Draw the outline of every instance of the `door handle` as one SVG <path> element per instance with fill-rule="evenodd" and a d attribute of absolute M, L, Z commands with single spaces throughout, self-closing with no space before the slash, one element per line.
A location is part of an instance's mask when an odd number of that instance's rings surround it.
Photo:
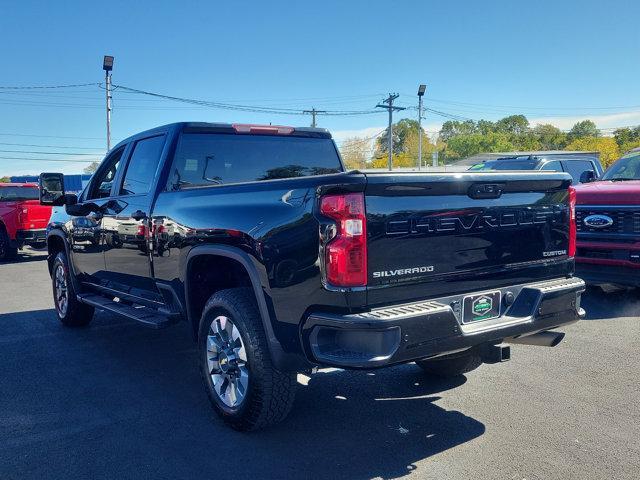
<path fill-rule="evenodd" d="M 131 218 L 137 221 L 140 221 L 146 219 L 147 217 L 146 213 L 140 210 L 137 210 L 131 214 Z"/>

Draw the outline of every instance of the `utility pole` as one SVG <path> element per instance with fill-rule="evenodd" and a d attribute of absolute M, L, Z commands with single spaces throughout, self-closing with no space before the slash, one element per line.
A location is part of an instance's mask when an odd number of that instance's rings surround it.
<path fill-rule="evenodd" d="M 422 163 L 422 137 L 423 133 L 421 125 L 422 117 L 422 113 L 423 97 L 426 90 L 426 85 L 422 84 L 419 87 L 417 95 L 419 100 L 418 105 L 418 118 L 419 130 L 418 161 L 418 171 L 422 170 L 421 169 Z"/>
<path fill-rule="evenodd" d="M 393 121 L 392 116 L 394 110 L 403 110 L 406 108 L 398 107 L 393 105 L 393 101 L 399 97 L 399 94 L 392 94 L 390 93 L 388 98 L 383 101 L 383 104 L 376 105 L 376 108 L 383 108 L 388 110 L 389 121 L 388 128 L 388 168 L 390 172 L 392 169 L 392 159 L 393 137 L 393 129 L 392 125 Z"/>
<path fill-rule="evenodd" d="M 106 101 L 106 132 L 107 136 L 106 140 L 107 146 L 107 153 L 110 149 L 111 143 L 111 103 L 112 99 L 111 90 L 111 72 L 113 68 L 114 56 L 104 56 L 103 63 L 103 69 L 105 72 L 105 79 Z"/>
<path fill-rule="evenodd" d="M 304 110 L 303 113 L 306 114 L 311 114 L 312 116 L 312 121 L 311 126 L 312 128 L 316 128 L 316 115 L 319 114 L 326 113 L 326 111 L 324 111 L 316 110 L 315 107 L 310 110 Z"/>

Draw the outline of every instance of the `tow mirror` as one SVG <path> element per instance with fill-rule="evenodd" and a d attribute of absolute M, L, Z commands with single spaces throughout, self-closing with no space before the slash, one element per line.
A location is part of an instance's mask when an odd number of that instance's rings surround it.
<path fill-rule="evenodd" d="M 66 194 L 64 187 L 64 175 L 61 173 L 41 173 L 39 177 L 39 196 L 41 205 L 57 206 L 68 205 L 75 205 L 77 202 L 77 196 L 74 194 Z"/>
<path fill-rule="evenodd" d="M 41 205 L 59 206 L 65 204 L 64 175 L 61 173 L 41 173 L 39 177 L 39 196 Z"/>
<path fill-rule="evenodd" d="M 595 172 L 592 170 L 587 170 L 583 172 L 582 173 L 580 177 L 580 183 L 589 183 L 595 181 L 597 177 L 596 176 Z"/>

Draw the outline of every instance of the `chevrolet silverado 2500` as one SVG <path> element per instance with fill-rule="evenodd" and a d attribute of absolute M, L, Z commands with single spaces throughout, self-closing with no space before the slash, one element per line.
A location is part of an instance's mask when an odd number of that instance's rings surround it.
<path fill-rule="evenodd" d="M 236 430 L 258 429 L 283 419 L 291 408 L 298 373 L 325 366 L 363 370 L 414 361 L 432 375 L 460 375 L 485 364 L 509 359 L 509 342 L 554 346 L 564 334 L 548 330 L 577 321 L 583 313 L 579 300 L 585 284 L 573 276 L 575 243 L 574 197 L 569 174 L 556 172 L 406 173 L 345 171 L 335 144 L 326 130 L 273 126 L 179 123 L 153 129 L 124 140 L 110 151 L 80 196 L 65 194 L 61 174 L 41 174 L 42 202 L 56 206 L 48 227 L 48 247 L 56 313 L 64 326 L 88 325 L 96 307 L 157 328 L 184 321 L 199 345 L 199 364 L 205 388 L 217 413 Z"/>

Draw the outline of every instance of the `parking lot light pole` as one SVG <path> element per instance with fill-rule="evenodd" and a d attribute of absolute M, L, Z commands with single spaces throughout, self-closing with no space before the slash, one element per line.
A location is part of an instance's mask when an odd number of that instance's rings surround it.
<path fill-rule="evenodd" d="M 104 56 L 103 63 L 103 69 L 105 72 L 105 79 L 106 101 L 106 131 L 107 149 L 107 153 L 110 149 L 111 141 L 111 131 L 110 127 L 111 117 L 111 72 L 113 68 L 114 56 Z"/>
<path fill-rule="evenodd" d="M 418 170 L 421 171 L 422 161 L 422 138 L 423 132 L 421 127 L 423 98 L 424 94 L 426 90 L 426 85 L 422 84 L 419 87 L 417 95 L 419 100 L 418 105 L 418 119 L 419 131 L 418 160 Z"/>

